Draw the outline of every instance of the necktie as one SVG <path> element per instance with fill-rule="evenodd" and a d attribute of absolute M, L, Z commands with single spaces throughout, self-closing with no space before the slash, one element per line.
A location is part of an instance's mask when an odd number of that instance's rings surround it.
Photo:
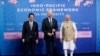
<path fill-rule="evenodd" d="M 50 25 L 52 28 L 52 19 L 50 19 Z"/>
<path fill-rule="evenodd" d="M 31 31 L 33 26 L 32 23 L 30 23 L 30 27 Z"/>

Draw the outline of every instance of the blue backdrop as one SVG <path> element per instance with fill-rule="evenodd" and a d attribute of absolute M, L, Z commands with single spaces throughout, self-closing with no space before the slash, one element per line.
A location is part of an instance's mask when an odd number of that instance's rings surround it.
<path fill-rule="evenodd" d="M 76 47 L 75 53 L 85 53 L 96 52 L 96 49 L 97 49 L 98 51 L 99 47 L 96 48 L 96 4 L 96 0 L 89 0 L 91 1 L 85 0 L 81 1 L 81 0 L 80 1 L 76 0 L 0 0 L 0 26 L 1 24 L 0 29 L 0 42 L 1 54 L 4 55 L 8 55 L 23 54 L 23 50 L 24 48 L 23 44 L 21 40 L 21 36 L 22 26 L 24 21 L 28 20 L 28 17 L 27 17 L 30 12 L 33 12 L 35 15 L 35 21 L 38 23 L 39 27 L 40 37 L 39 42 L 40 43 L 36 44 L 36 54 L 46 54 L 45 46 L 45 42 L 44 42 L 41 30 L 41 26 L 42 20 L 46 17 L 47 10 L 51 9 L 54 13 L 54 15 L 53 17 L 57 19 L 59 28 L 61 23 L 64 19 L 65 14 L 70 14 L 73 21 L 75 21 L 78 29 L 78 35 L 76 44 L 77 48 Z M 57 48 L 57 52 L 59 53 L 63 53 L 62 45 L 59 40 L 59 30 L 58 28 L 57 41 L 56 39 Z M 100 45 L 97 45 L 98 46 L 100 46 Z"/>
<path fill-rule="evenodd" d="M 99 4 L 100 0 L 97 0 L 97 11 L 96 9 L 97 13 L 97 31 L 96 29 L 97 33 L 97 37 L 96 41 L 97 39 L 96 44 L 97 42 L 96 47 L 96 51 L 99 52 L 100 52 L 100 15 L 99 17 L 100 13 L 100 6 L 99 8 L 100 4 L 100 2 Z"/>

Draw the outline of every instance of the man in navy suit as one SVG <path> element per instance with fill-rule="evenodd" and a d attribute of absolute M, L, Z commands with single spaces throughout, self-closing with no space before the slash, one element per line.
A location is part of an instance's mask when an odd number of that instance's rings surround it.
<path fill-rule="evenodd" d="M 51 55 L 50 50 L 51 52 L 51 43 L 52 45 L 52 49 L 54 56 L 56 53 L 56 40 L 55 42 L 56 38 L 56 32 L 58 28 L 57 21 L 57 20 L 52 17 L 53 13 L 50 9 L 47 13 L 47 15 L 48 17 L 43 20 L 42 23 L 42 30 L 44 33 L 44 38 L 46 43 L 46 47 L 47 55 L 50 56 Z"/>
<path fill-rule="evenodd" d="M 30 47 L 31 47 L 32 56 L 34 56 L 34 51 L 35 47 L 34 49 L 36 43 L 38 43 L 38 26 L 37 22 L 34 21 L 34 14 L 33 13 L 29 13 L 28 17 L 29 19 L 29 20 L 24 22 L 22 32 L 22 41 L 25 45 L 25 55 L 28 56 L 28 52 Z"/>

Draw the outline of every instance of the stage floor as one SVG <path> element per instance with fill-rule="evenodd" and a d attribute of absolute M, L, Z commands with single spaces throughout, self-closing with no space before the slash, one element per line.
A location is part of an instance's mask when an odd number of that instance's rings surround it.
<path fill-rule="evenodd" d="M 100 56 L 100 53 L 85 53 L 83 54 L 74 54 L 74 56 Z M 3 56 L 25 56 L 23 55 L 0 55 Z M 55 55 L 58 56 L 65 56 L 62 54 L 58 54 L 60 55 Z M 34 55 L 37 56 L 47 56 L 45 55 Z M 68 56 L 70 56 L 69 53 Z"/>

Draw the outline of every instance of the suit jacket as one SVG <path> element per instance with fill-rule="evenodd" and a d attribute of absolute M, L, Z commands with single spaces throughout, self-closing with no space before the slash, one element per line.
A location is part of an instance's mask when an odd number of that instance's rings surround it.
<path fill-rule="evenodd" d="M 52 29 L 56 29 L 56 32 L 58 28 L 57 21 L 56 19 L 52 18 L 52 28 L 50 25 L 48 18 L 45 18 L 42 22 L 42 30 L 44 33 L 44 39 L 48 39 L 49 36 L 46 34 L 51 33 L 52 33 Z M 54 34 L 56 38 L 55 31 L 54 33 Z"/>
<path fill-rule="evenodd" d="M 38 24 L 37 23 L 33 21 L 33 25 L 32 30 L 30 28 L 29 21 L 25 21 L 23 25 L 22 34 L 22 38 L 25 39 L 26 42 L 29 42 L 31 38 L 34 42 L 37 38 L 38 40 Z"/>

